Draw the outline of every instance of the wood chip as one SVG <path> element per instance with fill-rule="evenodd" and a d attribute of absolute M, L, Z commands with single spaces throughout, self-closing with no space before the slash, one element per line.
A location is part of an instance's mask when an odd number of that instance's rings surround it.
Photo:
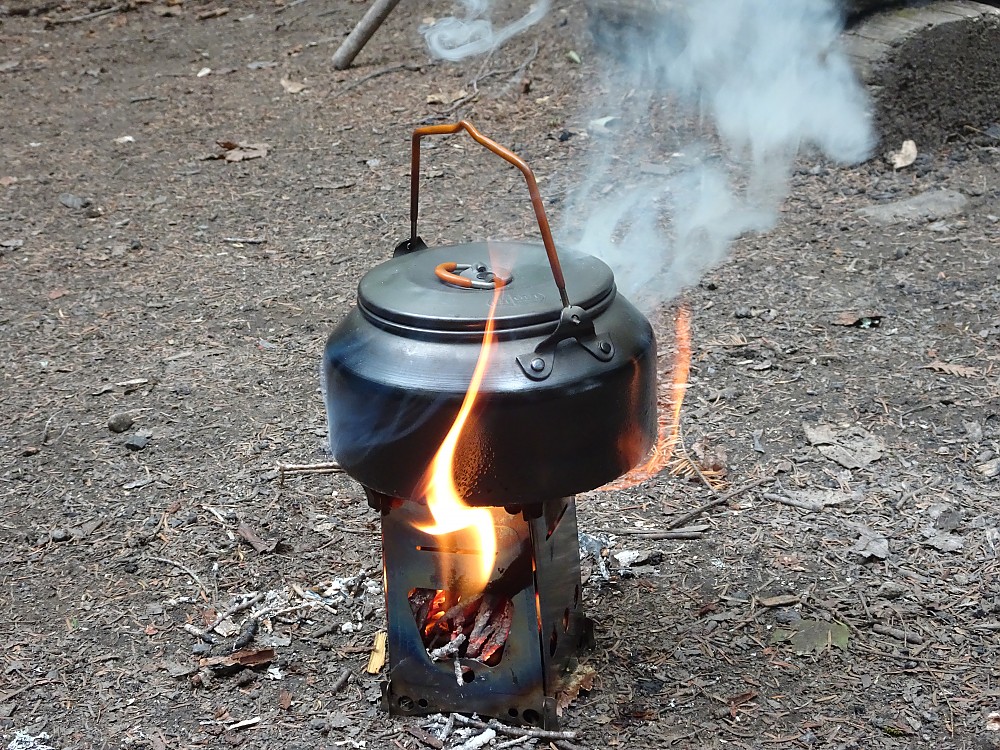
<path fill-rule="evenodd" d="M 387 633 L 384 631 L 379 631 L 375 636 L 373 647 L 370 653 L 366 671 L 370 674 L 376 674 L 380 672 L 385 663 L 387 655 Z"/>

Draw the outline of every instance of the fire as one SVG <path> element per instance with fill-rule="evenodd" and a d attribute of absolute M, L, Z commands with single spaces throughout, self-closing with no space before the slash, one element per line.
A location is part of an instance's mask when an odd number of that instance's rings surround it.
<path fill-rule="evenodd" d="M 672 366 L 672 375 L 668 402 L 669 408 L 661 409 L 658 418 L 658 437 L 657 442 L 646 461 L 615 481 L 601 488 L 605 490 L 627 489 L 653 477 L 667 467 L 680 440 L 680 417 L 689 374 L 691 354 L 691 312 L 687 303 L 682 303 L 677 313 L 675 324 L 674 358 Z"/>
<path fill-rule="evenodd" d="M 478 570 L 474 576 L 462 582 L 462 589 L 473 592 L 482 590 L 492 577 L 497 553 L 497 544 L 492 515 L 489 509 L 469 507 L 463 500 L 455 482 L 455 461 L 458 444 L 476 402 L 495 340 L 494 312 L 502 287 L 498 278 L 485 328 L 483 342 L 471 380 L 456 418 L 432 461 L 422 493 L 435 523 L 417 526 L 421 531 L 435 536 L 451 534 L 468 529 L 476 540 L 475 549 L 478 556 Z"/>

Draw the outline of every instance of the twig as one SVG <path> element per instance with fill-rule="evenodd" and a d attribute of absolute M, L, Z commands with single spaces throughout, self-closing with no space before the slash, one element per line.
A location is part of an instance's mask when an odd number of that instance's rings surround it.
<path fill-rule="evenodd" d="M 453 731 L 457 715 L 452 712 L 438 735 L 439 739 L 443 741 L 447 739 Z"/>
<path fill-rule="evenodd" d="M 805 501 L 783 495 L 771 493 L 763 493 L 762 497 L 779 503 L 785 505 L 812 512 L 822 511 L 825 506 L 822 502 L 812 501 Z"/>
<path fill-rule="evenodd" d="M 277 469 L 282 476 L 286 474 L 309 473 L 342 473 L 343 469 L 340 464 L 334 461 L 320 462 L 312 464 L 295 464 L 277 463 Z"/>
<path fill-rule="evenodd" d="M 492 727 L 488 727 L 480 734 L 455 747 L 454 750 L 476 750 L 486 745 L 490 742 L 495 739 L 497 732 Z"/>
<path fill-rule="evenodd" d="M 772 480 L 773 476 L 765 476 L 745 484 L 722 495 L 688 513 L 671 520 L 666 525 L 667 530 L 675 529 L 683 526 L 700 515 L 708 510 L 727 503 L 735 497 L 753 488 Z"/>
<path fill-rule="evenodd" d="M 307 0 L 294 0 L 286 5 L 280 7 L 274 11 L 275 15 L 279 14 L 306 1 Z"/>
<path fill-rule="evenodd" d="M 924 639 L 918 634 L 906 631 L 879 623 L 874 623 L 871 628 L 875 633 L 895 638 L 908 644 L 917 645 L 923 645 Z"/>
<path fill-rule="evenodd" d="M 331 687 L 332 693 L 337 693 L 345 687 L 352 677 L 352 673 L 350 669 L 344 668 Z"/>
<path fill-rule="evenodd" d="M 516 727 L 505 725 L 494 719 L 487 723 L 458 714 L 452 714 L 456 722 L 464 725 L 482 729 L 491 728 L 501 734 L 513 737 L 531 737 L 540 739 L 561 740 L 571 740 L 576 739 L 577 733 L 571 730 L 561 731 L 544 730 L 532 727 Z"/>
<path fill-rule="evenodd" d="M 181 570 L 191 577 L 198 586 L 207 596 L 210 592 L 198 575 L 190 568 L 181 563 L 168 558 L 149 556 L 148 559 L 171 565 Z"/>
<path fill-rule="evenodd" d="M 346 84 L 337 91 L 330 95 L 336 97 L 362 85 L 375 78 L 388 74 L 403 70 L 412 71 L 417 71 L 421 70 L 423 66 L 419 65 L 404 63 L 384 67 L 376 70 L 348 84 Z"/>
<path fill-rule="evenodd" d="M 227 243 L 255 245 L 266 244 L 268 241 L 266 237 L 253 237 L 249 238 L 225 237 L 222 241 Z"/>
<path fill-rule="evenodd" d="M 440 115 L 451 115 L 462 106 L 477 98 L 479 94 L 478 84 L 487 79 L 496 76 L 510 75 L 513 76 L 523 72 L 536 58 L 540 47 L 535 43 L 531 52 L 525 60 L 516 67 L 504 70 L 493 70 L 484 72 L 479 74 L 471 80 L 472 93 L 453 102 L 450 106 L 440 113 Z"/>
<path fill-rule="evenodd" d="M 710 529 L 710 525 L 704 525 L 687 527 L 671 530 L 658 530 L 623 528 L 619 529 L 600 529 L 600 533 L 612 534 L 619 536 L 631 536 L 649 540 L 678 539 L 700 538 L 704 533 Z"/>
<path fill-rule="evenodd" d="M 534 738 L 526 736 L 524 737 L 520 737 L 494 745 L 494 750 L 503 750 L 507 748 L 512 748 Z"/>
<path fill-rule="evenodd" d="M 111 7 L 84 14 L 66 19 L 59 19 L 48 21 L 47 25 L 55 26 L 81 22 L 112 14 L 121 11 L 126 7 L 122 3 Z"/>

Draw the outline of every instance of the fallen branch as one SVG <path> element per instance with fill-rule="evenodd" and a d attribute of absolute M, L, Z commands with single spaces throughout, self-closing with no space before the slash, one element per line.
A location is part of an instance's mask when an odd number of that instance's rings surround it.
<path fill-rule="evenodd" d="M 342 87 L 336 92 L 331 94 L 332 97 L 336 97 L 362 85 L 367 82 L 381 76 L 403 70 L 412 71 L 418 71 L 422 69 L 422 65 L 410 64 L 397 64 L 384 67 L 376 70 Z"/>
<path fill-rule="evenodd" d="M 872 624 L 872 630 L 878 634 L 888 636 L 912 645 L 922 645 L 924 641 L 923 637 L 915 633 L 909 632 L 896 628 L 878 623 Z"/>
<path fill-rule="evenodd" d="M 115 13 L 125 9 L 125 4 L 119 4 L 111 7 L 84 14 L 66 19 L 59 19 L 47 21 L 47 25 L 52 26 L 56 26 L 86 21 Z"/>
<path fill-rule="evenodd" d="M 181 570 L 191 577 L 198 586 L 207 596 L 209 593 L 208 589 L 198 575 L 190 568 L 181 563 L 168 558 L 149 556 L 147 559 L 167 564 L 175 567 Z"/>
<path fill-rule="evenodd" d="M 342 70 L 350 66 L 357 55 L 396 6 L 400 0 L 375 0 L 361 19 L 336 51 L 332 58 L 333 67 L 338 70 Z"/>

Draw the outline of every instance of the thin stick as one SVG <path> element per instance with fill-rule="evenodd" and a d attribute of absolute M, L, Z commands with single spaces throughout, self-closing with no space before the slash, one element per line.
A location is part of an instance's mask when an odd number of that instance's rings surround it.
<path fill-rule="evenodd" d="M 230 237 L 225 237 L 222 241 L 227 243 L 238 244 L 244 244 L 255 245 L 266 244 L 268 241 L 266 237 L 252 237 L 248 238 Z"/>
<path fill-rule="evenodd" d="M 806 511 L 815 512 L 823 510 L 824 506 L 821 502 L 814 502 L 800 500 L 786 496 L 772 493 L 763 493 L 763 498 Z"/>
<path fill-rule="evenodd" d="M 164 563 L 175 567 L 181 570 L 191 577 L 198 586 L 207 596 L 210 592 L 198 575 L 190 568 L 181 563 L 168 558 L 149 556 L 147 559 Z"/>
<path fill-rule="evenodd" d="M 119 4 L 111 7 L 66 19 L 59 19 L 48 21 L 48 25 L 56 26 L 61 25 L 81 22 L 112 14 L 121 10 L 126 6 Z"/>
<path fill-rule="evenodd" d="M 417 71 L 421 70 L 422 66 L 413 64 L 397 64 L 384 67 L 376 70 L 352 82 L 345 85 L 336 92 L 332 94 L 333 98 L 339 96 L 353 89 L 358 87 L 371 80 L 378 77 L 403 70 L 412 71 Z"/>
<path fill-rule="evenodd" d="M 334 460 L 329 462 L 320 462 L 312 464 L 294 464 L 278 463 L 277 466 L 278 471 L 283 474 L 304 473 L 338 473 L 343 472 L 343 468 Z"/>
<path fill-rule="evenodd" d="M 338 70 L 343 70 L 350 66 L 354 59 L 396 6 L 400 0 L 375 0 L 365 14 L 334 54 L 332 60 L 333 67 Z"/>
<path fill-rule="evenodd" d="M 770 476 L 765 476 L 736 488 L 721 496 L 715 498 L 711 501 L 688 513 L 669 521 L 666 526 L 667 530 L 676 529 L 683 526 L 706 511 L 721 505 L 728 503 L 728 501 L 739 495 L 774 478 Z"/>
<path fill-rule="evenodd" d="M 918 634 L 878 623 L 872 624 L 872 629 L 875 633 L 895 638 L 908 644 L 917 645 L 922 645 L 924 641 L 923 637 Z"/>
<path fill-rule="evenodd" d="M 331 687 L 332 693 L 337 693 L 345 687 L 352 677 L 352 673 L 350 669 L 345 668 L 338 677 Z"/>

